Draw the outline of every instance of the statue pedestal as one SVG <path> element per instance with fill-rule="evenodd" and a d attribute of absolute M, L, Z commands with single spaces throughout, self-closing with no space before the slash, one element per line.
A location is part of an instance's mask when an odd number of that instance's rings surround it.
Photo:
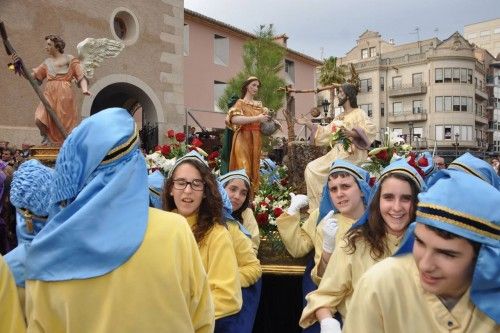
<path fill-rule="evenodd" d="M 326 146 L 315 146 L 303 141 L 295 141 L 288 144 L 288 160 L 286 164 L 288 168 L 288 175 L 290 183 L 296 190 L 296 193 L 306 194 L 307 190 L 304 178 L 304 171 L 308 163 L 322 156 L 327 153 L 330 147 Z"/>
<path fill-rule="evenodd" d="M 60 149 L 60 146 L 34 146 L 30 148 L 30 158 L 39 160 L 39 161 L 45 165 L 52 167 L 54 166 Z"/>

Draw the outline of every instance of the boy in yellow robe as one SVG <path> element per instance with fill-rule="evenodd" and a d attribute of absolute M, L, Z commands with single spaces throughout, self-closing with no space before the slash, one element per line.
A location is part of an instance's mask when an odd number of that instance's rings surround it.
<path fill-rule="evenodd" d="M 500 212 L 500 193 L 493 187 L 476 177 L 461 171 L 443 170 L 434 177 L 429 191 L 420 194 L 416 220 L 409 229 L 398 256 L 389 258 L 375 265 L 360 279 L 351 301 L 343 332 L 349 333 L 408 332 L 457 332 L 461 333 L 484 332 L 500 332 L 500 309 L 497 304 L 500 297 Z"/>

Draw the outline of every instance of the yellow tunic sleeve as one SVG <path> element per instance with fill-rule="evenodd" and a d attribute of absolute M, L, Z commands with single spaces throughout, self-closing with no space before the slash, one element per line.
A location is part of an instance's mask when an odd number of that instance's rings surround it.
<path fill-rule="evenodd" d="M 334 251 L 330 259 L 332 265 L 328 264 L 318 289 L 310 293 L 306 296 L 307 304 L 302 313 L 299 324 L 303 328 L 310 326 L 317 321 L 315 311 L 324 307 L 329 308 L 333 315 L 338 310 L 343 316 L 345 313 L 345 298 L 352 293 L 352 256 L 347 254 L 343 248 L 344 241 L 341 246 L 336 246 Z"/>
<path fill-rule="evenodd" d="M 244 105 L 243 100 L 239 99 L 238 100 L 230 109 L 229 109 L 225 120 L 226 126 L 234 131 L 236 131 L 242 126 L 240 125 L 236 125 L 232 123 L 232 118 L 235 116 L 239 116 L 244 115 L 243 106 Z"/>
<path fill-rule="evenodd" d="M 227 223 L 229 232 L 230 232 L 238 265 L 239 276 L 241 287 L 249 287 L 258 281 L 262 274 L 262 270 L 260 264 L 252 247 L 252 243 L 250 239 L 240 231 L 239 227 L 236 222 L 228 221 Z"/>
<path fill-rule="evenodd" d="M 215 311 L 212 296 L 210 291 L 208 279 L 200 256 L 198 246 L 187 223 L 185 225 L 187 230 L 185 240 L 188 257 L 191 262 L 188 269 L 189 274 L 188 275 L 190 282 L 190 292 L 191 298 L 189 311 L 193 327 L 196 333 L 209 333 L 213 331 L 215 324 L 215 318 L 214 320 Z"/>
<path fill-rule="evenodd" d="M 0 332 L 4 333 L 21 333 L 26 331 L 26 327 L 23 312 L 21 308 L 19 298 L 13 276 L 4 260 L 2 256 L 0 256 L 0 302 L 1 306 L 0 315 Z"/>
<path fill-rule="evenodd" d="M 260 244 L 260 235 L 259 228 L 252 210 L 248 208 L 243 211 L 242 215 L 243 223 L 244 227 L 250 232 L 251 236 L 252 246 L 254 250 L 255 254 L 257 255 Z"/>
<path fill-rule="evenodd" d="M 239 279 L 239 275 L 237 261 L 229 231 L 222 226 L 217 224 L 213 228 L 204 243 L 200 248 L 202 258 L 206 259 L 205 266 L 208 278 L 208 281 L 214 302 L 215 314 L 215 319 L 217 319 L 237 313 L 241 309 L 242 303 L 241 285 Z"/>
<path fill-rule="evenodd" d="M 323 240 L 323 227 L 324 223 L 322 220 L 317 227 L 315 246 L 316 251 L 315 258 L 315 265 L 311 272 L 312 279 L 318 286 L 320 283 L 322 278 L 317 274 L 319 265 L 321 260 Z M 338 243 L 340 245 L 345 235 L 355 221 L 346 217 L 339 213 L 338 213 L 333 216 L 337 219 L 338 226 L 338 230 L 335 236 L 335 249 Z M 330 257 L 330 261 L 332 260 Z"/>
<path fill-rule="evenodd" d="M 316 223 L 319 211 L 315 209 L 310 215 L 308 219 L 300 227 L 300 214 L 298 213 L 291 215 L 285 212 L 276 219 L 277 227 L 284 244 L 287 250 L 292 257 L 299 258 L 304 256 L 314 249 L 314 244 L 316 236 Z"/>

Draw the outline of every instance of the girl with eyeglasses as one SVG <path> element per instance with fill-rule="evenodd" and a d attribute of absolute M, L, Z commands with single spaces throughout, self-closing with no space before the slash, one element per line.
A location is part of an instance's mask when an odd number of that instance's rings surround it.
<path fill-rule="evenodd" d="M 240 311 L 242 304 L 241 286 L 238 275 L 238 266 L 230 234 L 225 225 L 222 218 L 222 201 L 215 178 L 206 163 L 200 155 L 193 151 L 177 160 L 165 181 L 162 197 L 163 209 L 169 211 L 175 212 L 185 217 L 191 228 L 198 245 L 204 267 L 206 271 L 215 308 L 216 332 L 218 319 L 224 318 Z"/>

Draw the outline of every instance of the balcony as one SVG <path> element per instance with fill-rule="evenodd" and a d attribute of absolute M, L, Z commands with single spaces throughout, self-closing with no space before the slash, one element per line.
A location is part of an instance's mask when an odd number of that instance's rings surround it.
<path fill-rule="evenodd" d="M 488 94 L 486 90 L 478 85 L 476 85 L 475 88 L 475 96 L 480 99 L 485 100 L 489 99 L 488 98 Z"/>
<path fill-rule="evenodd" d="M 413 122 L 426 121 L 427 119 L 427 113 L 425 109 L 421 108 L 414 108 L 411 110 L 407 110 L 396 112 L 389 114 L 388 121 L 391 123 L 400 123 Z"/>
<path fill-rule="evenodd" d="M 488 124 L 487 112 L 479 113 L 478 111 L 475 115 L 475 122 L 478 123 L 484 124 Z"/>
<path fill-rule="evenodd" d="M 430 138 L 422 137 L 414 140 L 414 147 L 420 149 L 432 149 L 435 147 L 441 149 L 455 149 L 455 144 L 456 144 L 455 140 L 448 139 L 446 140 L 435 140 Z M 475 149 L 479 148 L 477 140 L 460 140 L 459 138 L 457 147 L 462 148 L 471 149 Z"/>
<path fill-rule="evenodd" d="M 417 84 L 405 85 L 399 85 L 393 86 L 388 88 L 388 96 L 391 97 L 395 97 L 406 96 L 423 94 L 427 93 L 427 85 L 424 83 L 415 83 Z"/>

